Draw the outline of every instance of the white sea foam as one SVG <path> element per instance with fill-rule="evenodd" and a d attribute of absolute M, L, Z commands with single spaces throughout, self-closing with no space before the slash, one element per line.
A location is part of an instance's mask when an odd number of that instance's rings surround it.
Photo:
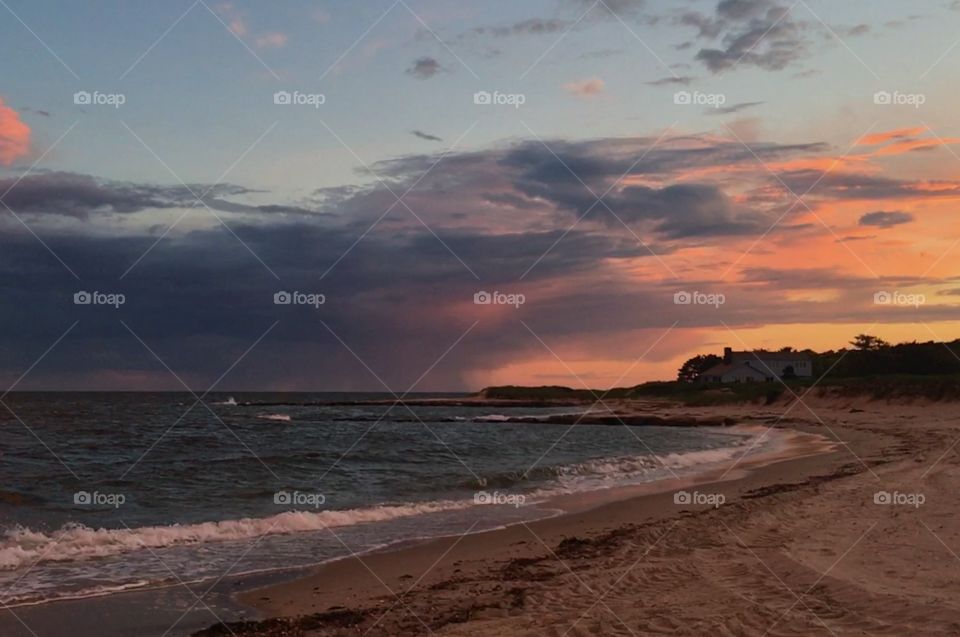
<path fill-rule="evenodd" d="M 291 421 L 291 416 L 286 414 L 259 414 L 256 418 L 272 421 L 287 422 Z"/>
<path fill-rule="evenodd" d="M 654 481 L 673 477 L 693 471 L 698 472 L 734 461 L 746 454 L 768 449 L 772 442 L 763 438 L 744 436 L 740 445 L 705 450 L 658 455 L 626 456 L 602 458 L 556 468 L 557 480 L 536 490 L 530 496 L 535 500 L 541 500 L 560 495 Z"/>
<path fill-rule="evenodd" d="M 16 569 L 39 562 L 74 561 L 115 555 L 139 550 L 216 541 L 242 540 L 267 535 L 275 535 L 322 530 L 329 527 L 340 527 L 466 508 L 474 504 L 470 501 L 436 501 L 422 503 L 337 511 L 305 512 L 291 511 L 264 518 L 249 518 L 181 525 L 142 527 L 130 529 L 95 529 L 79 524 L 67 524 L 51 534 L 19 526 L 4 531 L 0 543 L 0 570 Z"/>

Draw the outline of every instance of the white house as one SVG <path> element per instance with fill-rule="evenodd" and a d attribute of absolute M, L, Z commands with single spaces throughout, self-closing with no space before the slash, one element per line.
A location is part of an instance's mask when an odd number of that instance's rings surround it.
<path fill-rule="evenodd" d="M 788 377 L 808 378 L 812 376 L 812 360 L 808 354 L 796 352 L 770 352 L 761 350 L 749 351 L 734 351 L 728 347 L 724 349 L 723 362 L 705 371 L 701 376 L 702 382 L 727 383 L 762 382 Z"/>

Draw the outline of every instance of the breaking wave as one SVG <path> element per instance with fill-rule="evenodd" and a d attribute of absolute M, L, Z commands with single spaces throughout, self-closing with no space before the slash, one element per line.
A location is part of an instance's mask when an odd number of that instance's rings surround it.
<path fill-rule="evenodd" d="M 250 518 L 207 522 L 194 524 L 115 529 L 94 529 L 81 524 L 71 523 L 50 534 L 19 526 L 3 531 L 0 542 L 0 570 L 11 570 L 41 562 L 74 561 L 112 556 L 133 551 L 216 541 L 244 540 L 267 535 L 278 535 L 321 530 L 330 527 L 341 527 L 465 508 L 473 505 L 472 501 L 435 501 L 422 503 L 338 511 L 290 511 L 264 518 Z"/>
<path fill-rule="evenodd" d="M 259 419 L 271 421 L 286 422 L 291 422 L 291 416 L 286 414 L 261 414 L 256 417 Z"/>

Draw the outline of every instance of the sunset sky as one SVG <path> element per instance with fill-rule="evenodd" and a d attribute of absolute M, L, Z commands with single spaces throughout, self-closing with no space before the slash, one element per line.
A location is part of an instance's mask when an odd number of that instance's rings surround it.
<path fill-rule="evenodd" d="M 72 2 L 0 0 L 0 284 L 0 384 L 18 389 L 295 390 L 470 390 L 505 383 L 606 387 L 674 377 L 678 366 L 693 354 L 759 347 L 838 348 L 863 331 L 894 341 L 960 338 L 960 215 L 960 133 L 956 119 L 960 62 L 960 1 L 552 0 L 457 2 L 448 0 Z M 320 307 L 274 304 L 281 291 L 325 295 Z M 78 291 L 123 296 L 121 306 L 75 303 Z M 521 305 L 474 303 L 481 291 L 523 296 Z"/>

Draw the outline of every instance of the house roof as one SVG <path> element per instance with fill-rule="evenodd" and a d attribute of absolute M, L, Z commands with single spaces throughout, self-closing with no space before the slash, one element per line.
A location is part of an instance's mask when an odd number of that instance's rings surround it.
<path fill-rule="evenodd" d="M 751 366 L 748 361 L 743 361 L 730 364 L 721 363 L 710 368 L 703 373 L 702 376 L 722 376 L 739 368 L 743 368 L 748 369 L 753 372 L 762 377 L 766 377 L 763 371 Z"/>

